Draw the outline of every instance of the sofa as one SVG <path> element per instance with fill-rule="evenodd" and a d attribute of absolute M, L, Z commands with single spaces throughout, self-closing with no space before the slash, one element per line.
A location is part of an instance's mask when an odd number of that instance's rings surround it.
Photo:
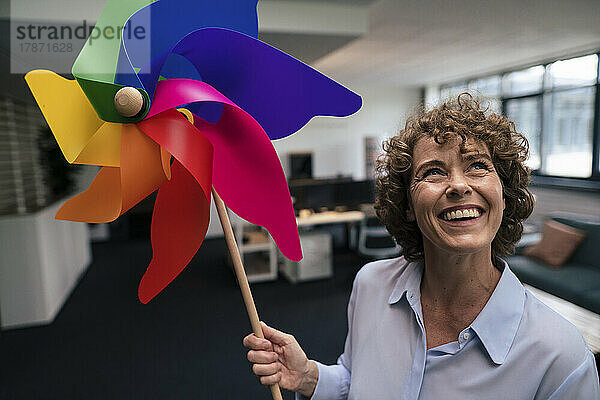
<path fill-rule="evenodd" d="M 536 259 L 522 255 L 523 246 L 517 248 L 516 255 L 510 256 L 506 259 L 511 269 L 522 282 L 564 299 L 594 312 L 600 314 L 600 217 L 561 213 L 548 216 L 555 221 L 585 231 L 586 236 L 566 262 L 559 268 L 553 268 Z"/>

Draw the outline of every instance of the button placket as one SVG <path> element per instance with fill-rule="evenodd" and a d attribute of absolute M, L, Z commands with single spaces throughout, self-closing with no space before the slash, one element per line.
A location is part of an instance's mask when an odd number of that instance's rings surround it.
<path fill-rule="evenodd" d="M 470 338 L 471 337 L 471 333 L 469 331 L 465 330 L 459 334 L 458 340 L 459 344 L 459 348 L 463 349 L 462 348 Z"/>

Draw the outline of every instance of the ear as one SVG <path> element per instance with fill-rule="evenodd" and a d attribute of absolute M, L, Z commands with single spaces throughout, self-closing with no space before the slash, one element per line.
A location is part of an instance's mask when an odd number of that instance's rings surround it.
<path fill-rule="evenodd" d="M 407 189 L 407 204 L 406 217 L 409 222 L 413 222 L 416 221 L 414 210 L 412 203 L 412 198 L 410 189 Z"/>
<path fill-rule="evenodd" d="M 409 205 L 408 209 L 406 211 L 406 216 L 408 221 L 410 222 L 414 222 L 416 219 L 412 205 Z"/>

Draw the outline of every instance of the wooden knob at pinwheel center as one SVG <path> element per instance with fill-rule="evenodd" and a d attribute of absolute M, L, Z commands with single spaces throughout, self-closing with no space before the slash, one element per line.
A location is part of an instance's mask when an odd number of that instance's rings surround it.
<path fill-rule="evenodd" d="M 116 109 L 118 113 L 125 117 L 132 117 L 138 115 L 142 109 L 144 105 L 144 100 L 142 95 L 140 91 L 135 88 L 131 87 L 122 87 L 115 95 L 114 100 L 114 104 Z"/>

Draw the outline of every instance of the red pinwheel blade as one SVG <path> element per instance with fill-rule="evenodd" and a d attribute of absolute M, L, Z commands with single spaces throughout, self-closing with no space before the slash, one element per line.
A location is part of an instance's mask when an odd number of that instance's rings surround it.
<path fill-rule="evenodd" d="M 212 168 L 213 148 L 210 142 L 178 111 L 171 109 L 135 124 L 136 126 L 172 155 L 175 159 L 171 167 L 171 179 L 162 185 L 159 190 L 154 210 L 151 231 L 151 238 L 153 249 L 153 258 L 140 284 L 139 297 L 142 303 L 147 303 L 176 277 L 190 261 L 202 243 L 208 227 L 210 211 L 210 195 L 212 184 Z"/>
<path fill-rule="evenodd" d="M 169 109 L 137 123 L 137 127 L 156 142 L 182 164 L 194 177 L 201 186 L 207 198 L 210 198 L 211 194 L 213 159 L 213 147 L 210 141 L 179 112 L 174 109 Z"/>
<path fill-rule="evenodd" d="M 140 283 L 138 294 L 141 302 L 146 304 L 172 281 L 185 267 L 191 260 L 199 248 L 204 238 L 208 228 L 210 213 L 209 203 L 211 198 L 207 197 L 195 178 L 175 159 L 171 167 L 171 180 L 163 184 L 159 190 L 153 213 L 151 231 L 151 239 L 153 250 L 153 258 Z"/>

